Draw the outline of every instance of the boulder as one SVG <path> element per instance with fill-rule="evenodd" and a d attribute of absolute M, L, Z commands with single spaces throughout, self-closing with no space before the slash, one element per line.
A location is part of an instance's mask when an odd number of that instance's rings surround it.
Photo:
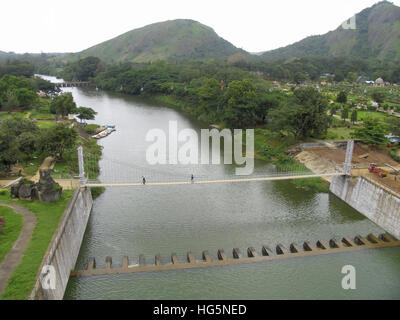
<path fill-rule="evenodd" d="M 38 199 L 42 202 L 55 202 L 61 198 L 62 192 L 62 187 L 57 183 L 54 180 L 51 176 L 52 170 L 50 169 L 41 169 L 39 173 L 40 173 L 40 181 L 36 184 L 37 194 Z"/>
<path fill-rule="evenodd" d="M 29 181 L 25 184 L 22 184 L 19 189 L 18 191 L 18 195 L 19 199 L 24 200 L 32 200 L 32 195 L 34 192 L 34 188 L 35 188 L 34 184 L 30 184 Z"/>
<path fill-rule="evenodd" d="M 27 179 L 23 179 L 19 181 L 17 185 L 13 186 L 11 189 L 11 196 L 14 198 L 18 198 L 22 200 L 33 200 L 38 199 L 42 202 L 55 202 L 61 198 L 62 192 L 62 188 L 59 184 L 55 182 L 51 175 L 52 169 L 42 169 L 38 172 L 40 173 L 40 178 L 39 182 L 35 184 Z"/>
<path fill-rule="evenodd" d="M 14 198 L 18 198 L 22 200 L 32 200 L 32 196 L 35 192 L 35 185 L 33 182 L 26 179 L 21 179 L 16 185 L 11 187 L 11 197 Z"/>

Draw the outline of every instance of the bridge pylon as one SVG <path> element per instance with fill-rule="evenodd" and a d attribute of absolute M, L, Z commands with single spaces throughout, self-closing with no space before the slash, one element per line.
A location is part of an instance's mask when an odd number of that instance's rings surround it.
<path fill-rule="evenodd" d="M 79 177 L 80 181 L 80 187 L 85 187 L 86 183 L 84 165 L 83 150 L 82 146 L 81 146 L 77 148 L 78 156 Z"/>
<path fill-rule="evenodd" d="M 351 176 L 352 162 L 353 153 L 354 149 L 354 140 L 350 140 L 347 142 L 347 146 L 345 160 L 345 164 L 344 168 L 346 176 Z"/>

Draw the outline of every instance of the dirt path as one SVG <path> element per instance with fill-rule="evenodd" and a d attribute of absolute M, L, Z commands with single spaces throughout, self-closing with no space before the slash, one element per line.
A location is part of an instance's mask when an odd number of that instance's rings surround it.
<path fill-rule="evenodd" d="M 8 204 L 0 202 L 0 206 L 4 206 L 12 208 L 17 214 L 22 214 L 24 217 L 24 224 L 20 234 L 18 238 L 11 249 L 0 264 L 0 296 L 6 287 L 9 278 L 14 270 L 19 264 L 21 261 L 25 251 L 31 239 L 33 231 L 36 225 L 36 218 L 34 214 L 30 211 L 23 207 L 16 205 L 12 204 Z"/>

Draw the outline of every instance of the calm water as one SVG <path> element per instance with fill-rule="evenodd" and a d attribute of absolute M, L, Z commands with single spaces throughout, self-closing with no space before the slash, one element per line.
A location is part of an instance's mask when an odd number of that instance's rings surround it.
<path fill-rule="evenodd" d="M 105 265 L 104 260 L 107 255 L 112 256 L 114 265 L 121 264 L 122 256 L 128 255 L 131 264 L 136 264 L 139 254 L 144 253 L 148 262 L 153 262 L 155 254 L 160 253 L 164 262 L 169 262 L 171 253 L 175 251 L 183 262 L 187 251 L 191 251 L 200 259 L 202 250 L 207 250 L 215 258 L 217 249 L 224 248 L 229 255 L 233 247 L 240 247 L 244 253 L 248 246 L 254 246 L 259 252 L 263 244 L 275 245 L 280 242 L 288 246 L 292 242 L 324 240 L 334 237 L 365 235 L 371 232 L 378 234 L 384 231 L 330 194 L 306 191 L 296 187 L 289 181 L 230 184 L 153 187 L 109 188 L 96 200 L 84 238 L 76 268 L 84 268 L 89 257 L 96 257 L 98 269 Z M 123 275 L 71 278 L 64 299 L 275 299 L 280 298 L 331 299 L 400 298 L 400 247 L 352 253 L 245 265 L 220 267 L 205 269 Z M 149 167 L 145 159 L 145 151 L 149 144 L 144 138 L 149 129 L 160 128 L 168 132 L 168 120 L 177 120 L 179 129 L 188 128 L 201 129 L 201 125 L 176 111 L 137 98 L 98 91 L 74 88 L 72 92 L 77 105 L 93 107 L 98 113 L 95 123 L 116 125 L 118 131 L 99 142 L 104 146 L 103 157 L 119 159 L 134 166 Z M 341 289 L 341 267 L 347 264 L 355 265 L 357 272 L 357 290 L 349 292 Z M 232 168 L 218 165 L 196 167 L 196 176 L 219 176 L 232 174 Z M 179 166 L 169 166 L 156 169 L 171 176 L 182 177 L 192 170 Z M 274 170 L 272 166 L 263 162 L 256 162 L 256 175 Z M 100 163 L 102 168 L 101 179 L 105 179 L 110 170 L 109 163 L 104 160 Z"/>

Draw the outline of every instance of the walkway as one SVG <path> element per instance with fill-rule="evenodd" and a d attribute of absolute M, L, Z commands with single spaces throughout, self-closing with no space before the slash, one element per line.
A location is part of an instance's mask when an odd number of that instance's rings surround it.
<path fill-rule="evenodd" d="M 146 182 L 146 186 L 159 186 L 180 185 L 203 184 L 229 183 L 247 182 L 268 181 L 291 180 L 296 179 L 315 178 L 319 178 L 337 176 L 344 174 L 341 172 L 337 172 L 333 173 L 309 174 L 290 175 L 274 176 L 263 177 L 259 178 L 250 178 L 232 179 L 210 180 L 201 180 L 192 182 L 188 181 L 162 182 Z M 116 187 L 143 186 L 143 183 L 92 183 L 90 182 L 85 184 L 86 187 Z"/>
<path fill-rule="evenodd" d="M 0 264 L 0 296 L 6 287 L 9 278 L 15 269 L 21 261 L 25 251 L 31 239 L 33 231 L 36 225 L 36 216 L 30 211 L 23 207 L 16 205 L 12 204 L 8 204 L 0 202 L 0 206 L 4 206 L 12 208 L 15 212 L 24 216 L 24 224 L 20 234 L 18 238 L 11 249 Z"/>

